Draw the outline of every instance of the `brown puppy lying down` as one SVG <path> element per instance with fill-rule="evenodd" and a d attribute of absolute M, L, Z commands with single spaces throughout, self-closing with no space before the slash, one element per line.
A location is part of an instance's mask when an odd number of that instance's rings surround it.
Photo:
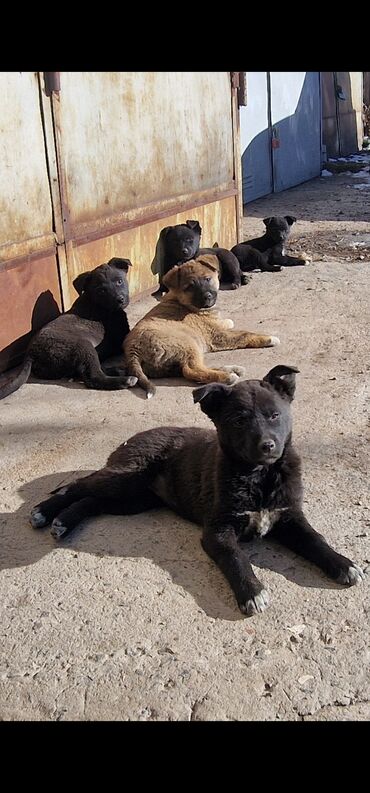
<path fill-rule="evenodd" d="M 242 367 L 232 366 L 210 369 L 203 363 L 204 352 L 273 346 L 280 342 L 277 337 L 245 331 L 232 331 L 234 323 L 231 319 L 220 319 L 217 311 L 213 309 L 219 288 L 219 261 L 214 254 L 206 254 L 179 266 L 174 267 L 163 277 L 163 282 L 168 289 L 161 302 L 143 317 L 125 338 L 123 346 L 128 374 L 138 377 L 138 383 L 146 392 L 147 398 L 153 396 L 156 389 L 147 377 L 163 377 L 183 375 L 186 379 L 202 383 L 218 382 L 233 385 L 245 372 Z"/>

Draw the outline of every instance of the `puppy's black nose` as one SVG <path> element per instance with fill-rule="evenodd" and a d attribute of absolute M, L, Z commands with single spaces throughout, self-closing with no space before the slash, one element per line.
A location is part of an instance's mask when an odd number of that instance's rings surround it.
<path fill-rule="evenodd" d="M 205 307 L 209 307 L 213 305 L 215 301 L 215 298 L 213 294 L 209 292 L 207 293 L 205 293 L 203 298 Z"/>
<path fill-rule="evenodd" d="M 270 453 L 274 451 L 276 445 L 274 441 L 271 439 L 272 440 L 267 440 L 262 442 L 260 446 L 261 450 L 266 453 Z"/>

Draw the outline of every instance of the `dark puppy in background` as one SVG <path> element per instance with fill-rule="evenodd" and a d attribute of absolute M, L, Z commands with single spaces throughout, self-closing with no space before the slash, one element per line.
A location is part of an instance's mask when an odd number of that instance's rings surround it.
<path fill-rule="evenodd" d="M 173 267 L 184 263 L 204 254 L 212 254 L 217 256 L 220 266 L 220 283 L 229 283 L 231 289 L 235 289 L 248 282 L 248 278 L 241 273 L 239 263 L 235 255 L 227 249 L 221 248 L 216 244 L 211 248 L 200 248 L 200 241 L 202 230 L 198 220 L 187 220 L 186 223 L 166 227 L 161 230 L 157 243 L 155 255 L 151 265 L 151 271 L 159 276 L 159 288 L 152 296 L 158 296 L 166 292 L 167 288 L 163 283 L 163 277 Z"/>
<path fill-rule="evenodd" d="M 292 445 L 292 419 L 290 405 L 294 395 L 296 368 L 278 364 L 263 379 L 239 382 L 234 387 L 212 382 L 193 391 L 194 400 L 215 425 L 217 431 L 195 427 L 160 427 L 136 434 L 111 454 L 104 468 L 55 491 L 53 496 L 32 509 L 31 522 L 36 529 L 51 523 L 51 532 L 57 540 L 87 517 L 103 513 L 130 514 L 165 505 L 184 517 L 203 526 L 202 547 L 218 565 L 230 583 L 241 611 L 247 615 L 264 611 L 268 604 L 268 593 L 253 571 L 247 554 L 246 541 L 269 534 L 291 550 L 317 565 L 330 577 L 344 585 L 358 584 L 365 574 L 354 562 L 336 552 L 310 525 L 302 511 L 303 495 L 300 460 Z"/>
<path fill-rule="evenodd" d="M 29 346 L 21 369 L 15 377 L 11 375 L 0 388 L 0 399 L 9 395 L 26 382 L 31 372 L 37 377 L 44 379 L 74 378 L 83 381 L 88 388 L 104 389 L 108 390 L 125 388 L 135 385 L 138 380 L 134 377 L 127 377 L 125 369 L 101 366 L 103 361 L 113 356 L 122 355 L 122 343 L 129 330 L 125 309 L 129 303 L 129 289 L 126 275 L 131 262 L 127 259 L 114 257 L 107 263 L 102 264 L 91 271 L 82 273 L 72 282 L 79 296 L 68 311 L 45 325 L 34 337 Z"/>
<path fill-rule="evenodd" d="M 274 216 L 262 220 L 266 227 L 266 231 L 264 235 L 260 237 L 240 243 L 233 247 L 231 251 L 237 257 L 242 271 L 250 271 L 254 269 L 259 269 L 270 272 L 281 271 L 282 266 L 292 266 L 305 265 L 309 258 L 305 257 L 293 257 L 285 254 L 284 246 L 289 236 L 292 225 L 296 222 L 296 218 L 292 216 Z"/>

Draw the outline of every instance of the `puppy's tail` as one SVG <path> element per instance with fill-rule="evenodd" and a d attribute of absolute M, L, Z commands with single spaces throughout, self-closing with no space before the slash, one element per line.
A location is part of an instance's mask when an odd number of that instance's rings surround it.
<path fill-rule="evenodd" d="M 130 374 L 136 376 L 138 381 L 138 385 L 145 390 L 146 394 L 146 398 L 149 399 L 156 393 L 156 388 L 146 376 L 142 368 L 140 359 L 137 354 L 132 353 L 132 354 L 126 357 L 128 368 Z"/>
<path fill-rule="evenodd" d="M 26 383 L 30 374 L 32 366 L 32 361 L 30 358 L 26 358 L 21 368 L 15 376 L 11 377 L 5 381 L 4 385 L 0 385 L 0 400 L 6 397 L 17 390 L 25 383 Z"/>

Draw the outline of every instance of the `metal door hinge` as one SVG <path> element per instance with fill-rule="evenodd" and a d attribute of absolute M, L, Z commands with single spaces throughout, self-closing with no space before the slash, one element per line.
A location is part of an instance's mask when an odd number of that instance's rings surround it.
<path fill-rule="evenodd" d="M 58 93 L 60 92 L 60 72 L 50 71 L 48 72 L 44 72 L 45 92 L 49 98 L 53 92 Z"/>

